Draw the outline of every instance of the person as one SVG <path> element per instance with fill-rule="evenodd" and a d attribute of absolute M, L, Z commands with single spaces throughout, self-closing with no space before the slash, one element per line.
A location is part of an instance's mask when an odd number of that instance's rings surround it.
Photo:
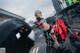
<path fill-rule="evenodd" d="M 54 41 L 55 45 L 56 44 L 59 51 L 62 52 L 63 49 L 60 49 L 60 45 L 59 42 L 64 41 L 67 37 L 67 29 L 66 25 L 65 25 L 63 20 L 61 19 L 63 18 L 58 18 L 56 21 L 55 25 L 51 25 L 46 22 L 45 20 L 41 20 L 41 27 L 42 27 L 44 31 L 48 32 L 53 36 L 51 36 Z"/>
<path fill-rule="evenodd" d="M 35 13 L 36 22 L 35 23 L 38 27 L 40 29 L 44 32 L 44 36 L 46 40 L 46 45 L 47 43 L 46 49 L 47 53 L 50 53 L 51 48 L 50 50 L 51 47 L 52 49 L 54 42 L 50 36 L 49 37 L 49 33 L 48 33 L 42 29 L 41 24 L 41 20 L 44 20 L 44 18 L 42 18 L 42 12 L 40 10 L 36 10 Z"/>

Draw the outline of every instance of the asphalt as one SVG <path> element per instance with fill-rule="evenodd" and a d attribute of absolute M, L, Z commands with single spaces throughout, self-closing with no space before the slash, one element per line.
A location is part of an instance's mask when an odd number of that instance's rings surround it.
<path fill-rule="evenodd" d="M 46 50 L 46 45 L 45 38 L 42 31 L 38 30 L 36 31 L 35 32 L 35 44 L 30 51 L 30 53 L 47 53 Z M 65 48 L 63 52 L 64 53 L 80 53 L 80 48 L 76 48 L 76 47 L 72 45 L 69 38 L 66 38 L 65 42 L 62 44 L 60 44 L 61 49 L 62 48 Z M 54 43 L 54 47 L 57 49 L 55 44 Z M 55 51 L 53 48 L 53 53 Z"/>

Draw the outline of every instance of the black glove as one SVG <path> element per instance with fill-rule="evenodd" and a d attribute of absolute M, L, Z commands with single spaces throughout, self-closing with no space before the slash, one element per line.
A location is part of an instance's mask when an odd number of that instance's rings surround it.
<path fill-rule="evenodd" d="M 66 47 L 61 49 L 59 46 L 58 49 L 59 53 L 62 53 L 65 49 Z"/>
<path fill-rule="evenodd" d="M 58 47 L 58 51 L 61 53 L 61 49 L 62 48 Z"/>

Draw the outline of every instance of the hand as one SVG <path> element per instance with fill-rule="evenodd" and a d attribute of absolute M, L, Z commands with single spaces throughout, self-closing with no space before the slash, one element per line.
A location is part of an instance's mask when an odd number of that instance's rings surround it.
<path fill-rule="evenodd" d="M 34 25 L 34 21 L 29 21 L 28 23 L 32 25 L 33 23 Z"/>

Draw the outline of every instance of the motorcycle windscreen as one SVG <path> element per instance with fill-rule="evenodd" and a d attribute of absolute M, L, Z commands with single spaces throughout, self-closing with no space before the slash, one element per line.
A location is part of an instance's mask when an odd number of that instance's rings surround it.
<path fill-rule="evenodd" d="M 77 28 L 80 29 L 80 5 L 78 5 L 78 6 L 68 11 L 67 14 L 68 14 L 67 19 L 69 26 L 73 28 Z"/>
<path fill-rule="evenodd" d="M 7 19 L 1 22 L 0 23 L 0 43 L 2 43 L 8 36 L 12 31 L 22 26 L 22 24 L 20 24 L 16 21 L 12 19 Z"/>

